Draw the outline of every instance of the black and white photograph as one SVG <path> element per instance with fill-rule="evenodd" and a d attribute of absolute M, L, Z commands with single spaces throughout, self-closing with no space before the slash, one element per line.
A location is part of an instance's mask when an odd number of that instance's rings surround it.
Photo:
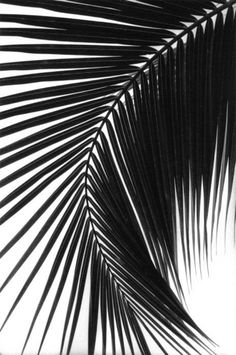
<path fill-rule="evenodd" d="M 236 355 L 236 0 L 0 0 L 0 285 L 0 355 Z"/>

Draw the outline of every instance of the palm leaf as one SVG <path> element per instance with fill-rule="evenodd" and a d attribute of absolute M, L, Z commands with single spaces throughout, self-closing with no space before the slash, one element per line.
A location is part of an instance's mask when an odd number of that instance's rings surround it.
<path fill-rule="evenodd" d="M 2 168 L 13 167 L 0 183 L 2 187 L 17 183 L 0 203 L 3 209 L 2 224 L 10 221 L 46 189 L 50 186 L 52 192 L 0 251 L 0 256 L 5 258 L 44 215 L 46 219 L 35 236 L 1 285 L 1 292 L 5 289 L 44 239 L 48 241 L 12 305 L 3 323 L 4 327 L 52 251 L 59 244 L 55 258 L 50 269 L 22 349 L 22 355 L 26 349 L 32 332 L 60 269 L 60 277 L 41 338 L 38 353 L 40 353 L 67 282 L 69 272 L 73 273 L 61 340 L 58 344 L 60 354 L 70 354 L 84 298 L 89 296 L 88 323 L 88 355 L 95 354 L 98 328 L 102 329 L 102 354 L 108 354 L 107 338 L 109 330 L 113 355 L 117 352 L 134 354 L 137 348 L 143 355 L 152 354 L 147 339 L 152 338 L 160 351 L 167 355 L 166 344 L 181 354 L 212 353 L 212 342 L 193 321 L 184 306 L 184 294 L 179 275 L 177 249 L 180 241 L 183 252 L 186 272 L 190 278 L 194 268 L 209 260 L 213 245 L 212 237 L 207 236 L 207 221 L 212 188 L 214 205 L 218 194 L 222 197 L 224 180 L 228 168 L 228 206 L 232 190 L 236 158 L 235 149 L 236 126 L 235 121 L 235 1 L 185 0 L 178 1 L 154 0 L 133 1 L 81 0 L 66 1 L 50 0 L 0 0 L 2 4 L 13 5 L 16 12 L 0 14 L 1 23 L 9 25 L 1 27 L 0 34 L 10 42 L 1 46 L 1 52 L 19 53 L 19 61 L 5 61 L 0 64 L 1 71 L 5 74 L 1 80 L 2 87 L 12 88 L 1 100 L 2 136 L 6 143 L 2 149 Z M 202 190 L 204 197 L 204 240 L 200 235 L 200 207 Z M 176 199 L 179 211 L 180 235 L 176 226 Z M 213 223 L 219 221 L 219 209 L 212 214 Z M 90 282 L 89 295 L 86 295 L 86 282 Z M 194 230 L 193 220 L 197 221 L 198 230 Z M 192 222 L 192 234 L 188 229 Z M 18 44 L 16 37 L 23 38 Z"/>

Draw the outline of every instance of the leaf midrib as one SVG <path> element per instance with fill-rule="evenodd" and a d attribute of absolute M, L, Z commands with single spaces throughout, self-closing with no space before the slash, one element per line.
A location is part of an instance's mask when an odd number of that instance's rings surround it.
<path fill-rule="evenodd" d="M 177 34 L 167 43 L 149 59 L 146 62 L 141 68 L 139 68 L 134 76 L 130 78 L 129 82 L 126 83 L 123 88 L 120 92 L 116 97 L 113 103 L 108 110 L 106 115 L 97 131 L 90 148 L 85 170 L 85 182 L 84 186 L 85 190 L 85 198 L 88 215 L 93 231 L 93 235 L 101 254 L 100 254 L 105 264 L 106 264 L 107 270 L 116 281 L 116 275 L 112 270 L 112 269 L 107 261 L 98 238 L 93 222 L 89 200 L 88 193 L 88 174 L 90 165 L 90 161 L 93 153 L 94 148 L 104 126 L 108 120 L 113 110 L 119 101 L 138 77 L 162 54 L 182 38 L 200 25 L 224 10 L 228 8 L 232 5 L 236 3 L 236 0 L 229 0 L 228 2 L 222 5 L 217 7 L 213 10 L 207 13 L 199 19 L 194 22 L 178 34 Z M 120 286 L 119 282 L 117 282 L 117 286 L 120 291 L 126 299 L 126 295 Z"/>

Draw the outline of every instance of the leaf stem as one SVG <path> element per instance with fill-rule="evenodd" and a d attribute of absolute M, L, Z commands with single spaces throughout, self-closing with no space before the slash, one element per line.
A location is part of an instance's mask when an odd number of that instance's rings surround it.
<path fill-rule="evenodd" d="M 113 110 L 123 95 L 127 92 L 130 87 L 139 76 L 143 72 L 169 48 L 178 41 L 193 30 L 206 21 L 236 3 L 236 0 L 230 0 L 225 3 L 218 7 L 217 7 L 212 11 L 208 13 L 201 18 L 197 20 L 178 34 L 176 35 L 158 51 L 149 59 L 146 62 L 142 67 L 138 69 L 135 75 L 126 83 L 122 89 L 117 95 L 113 103 L 108 110 L 102 122 L 97 131 L 90 148 L 85 170 L 85 182 L 84 186 L 85 190 L 85 199 L 88 213 L 88 217 L 90 221 L 93 234 L 102 257 L 107 267 L 107 271 L 109 271 L 112 277 L 116 278 L 108 262 L 107 261 L 103 251 L 94 225 L 89 202 L 88 189 L 88 173 L 90 165 L 90 162 L 94 148 L 102 130 L 104 126 L 108 120 Z M 119 283 L 117 283 L 117 287 L 118 287 L 124 296 L 123 290 L 119 287 Z"/>

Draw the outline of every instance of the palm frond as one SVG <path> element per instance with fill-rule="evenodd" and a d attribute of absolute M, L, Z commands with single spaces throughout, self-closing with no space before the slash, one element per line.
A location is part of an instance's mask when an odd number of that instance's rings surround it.
<path fill-rule="evenodd" d="M 0 69 L 4 74 L 0 82 L 6 93 L 1 99 L 2 139 L 6 144 L 1 148 L 2 168 L 11 170 L 0 181 L 0 187 L 14 186 L 0 202 L 3 212 L 0 223 L 9 223 L 34 200 L 39 201 L 41 193 L 50 187 L 51 192 L 0 251 L 0 257 L 5 258 L 45 215 L 45 220 L 2 284 L 0 290 L 5 289 L 38 247 L 42 240 L 46 240 L 43 250 L 16 297 L 3 322 L 4 327 L 54 248 L 58 245 L 56 256 L 45 278 L 45 283 L 23 345 L 22 354 L 26 351 L 33 330 L 58 274 L 59 279 L 38 349 L 40 354 L 65 287 L 70 289 L 61 338 L 58 342 L 58 352 L 67 354 L 71 353 L 84 298 L 89 296 L 88 322 L 88 355 L 95 354 L 98 328 L 102 330 L 102 354 L 108 354 L 108 333 L 111 338 L 112 355 L 118 352 L 135 354 L 137 347 L 142 355 L 152 354 L 148 339 L 154 340 L 157 349 L 168 355 L 167 345 L 180 354 L 212 354 L 212 342 L 194 322 L 185 307 L 185 299 L 179 275 L 177 252 L 179 242 L 182 247 L 186 272 L 190 277 L 192 270 L 210 258 L 213 241 L 207 230 L 210 200 L 215 204 L 217 197 L 223 195 L 223 182 L 228 171 L 228 206 L 232 192 L 236 161 L 235 78 L 235 5 L 236 1 L 184 0 L 179 1 L 153 0 L 132 1 L 96 0 L 0 0 L 1 4 L 14 5 L 15 13 L 3 13 L 0 17 L 2 24 L 0 35 L 10 42 L 1 45 L 2 54 L 18 53 L 19 61 L 6 60 L 0 63 Z M 200 209 L 202 190 L 204 198 L 204 240 L 200 234 Z M 212 215 L 212 223 L 219 221 L 219 207 Z M 177 229 L 176 210 L 178 204 L 180 233 Z M 70 271 L 73 275 L 70 287 L 67 282 Z M 89 281 L 89 295 L 85 289 Z"/>

